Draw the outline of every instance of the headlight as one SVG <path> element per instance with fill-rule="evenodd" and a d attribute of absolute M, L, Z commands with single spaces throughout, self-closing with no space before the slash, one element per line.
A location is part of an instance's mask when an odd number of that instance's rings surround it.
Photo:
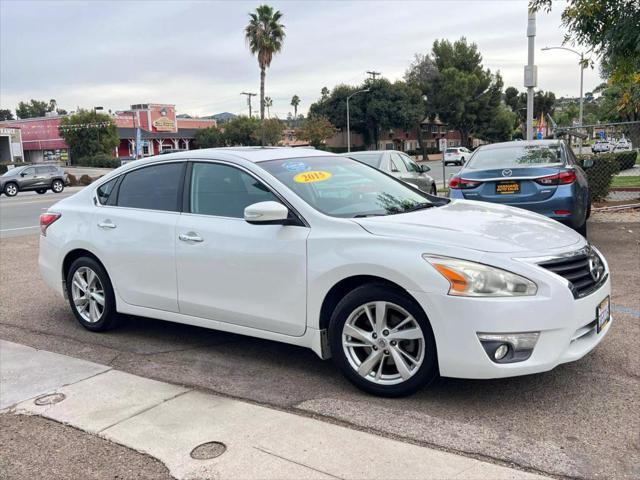
<path fill-rule="evenodd" d="M 449 295 L 481 297 L 526 296 L 536 295 L 537 285 L 531 281 L 519 275 L 497 268 L 473 262 L 452 258 L 423 254 L 423 258 L 428 262 L 443 276 L 450 282 Z"/>

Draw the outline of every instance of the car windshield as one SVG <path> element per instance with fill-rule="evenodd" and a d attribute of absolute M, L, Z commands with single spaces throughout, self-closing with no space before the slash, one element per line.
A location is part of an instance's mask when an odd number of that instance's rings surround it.
<path fill-rule="evenodd" d="M 349 153 L 347 156 L 354 159 L 376 168 L 379 168 L 381 163 L 382 155 L 379 153 L 359 152 L 361 153 Z"/>
<path fill-rule="evenodd" d="M 412 188 L 376 169 L 352 159 L 336 156 L 328 156 L 266 161 L 257 164 L 264 169 L 293 191 L 314 208 L 330 216 L 346 218 L 387 215 L 407 212 L 444 204 L 436 198 Z"/>
<path fill-rule="evenodd" d="M 445 153 L 458 153 L 458 149 L 454 148 L 449 148 L 445 150 Z"/>
<path fill-rule="evenodd" d="M 563 164 L 562 159 L 561 150 L 559 145 L 515 145 L 510 147 L 495 148 L 480 150 L 473 155 L 466 167 L 467 170 L 471 169 L 480 170 L 496 168 L 538 166 L 554 165 Z"/>

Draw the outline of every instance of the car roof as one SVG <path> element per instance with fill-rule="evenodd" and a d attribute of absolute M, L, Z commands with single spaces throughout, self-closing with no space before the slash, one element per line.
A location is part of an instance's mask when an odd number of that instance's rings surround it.
<path fill-rule="evenodd" d="M 256 163 L 266 161 L 293 158 L 309 157 L 330 156 L 335 154 L 328 152 L 311 148 L 273 147 L 223 147 L 221 148 L 215 148 L 183 151 L 178 153 L 173 153 L 162 155 L 162 160 L 190 158 L 197 158 L 204 159 L 208 158 L 215 159 L 219 158 L 220 154 L 226 154 L 234 157 Z M 158 156 L 149 158 L 159 160 Z"/>
<path fill-rule="evenodd" d="M 481 146 L 480 149 L 485 150 L 493 149 L 508 148 L 516 146 L 520 147 L 535 146 L 545 147 L 554 146 L 558 146 L 563 142 L 559 139 L 548 139 L 544 140 L 515 141 L 495 143 Z"/>

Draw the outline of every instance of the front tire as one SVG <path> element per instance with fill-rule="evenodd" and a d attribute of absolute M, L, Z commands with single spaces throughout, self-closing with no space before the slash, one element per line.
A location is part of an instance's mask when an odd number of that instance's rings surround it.
<path fill-rule="evenodd" d="M 12 197 L 16 196 L 18 192 L 18 188 L 16 184 L 12 182 L 11 183 L 7 183 L 4 188 L 4 192 L 8 197 Z"/>
<path fill-rule="evenodd" d="M 71 264 L 66 279 L 66 288 L 70 306 L 78 322 L 88 330 L 96 332 L 105 331 L 117 326 L 119 318 L 115 306 L 115 297 L 109 277 L 103 267 L 94 259 L 90 257 L 80 257 Z"/>
<path fill-rule="evenodd" d="M 64 189 L 64 184 L 61 180 L 57 179 L 52 182 L 52 183 L 51 187 L 53 192 L 56 193 L 61 193 Z"/>
<path fill-rule="evenodd" d="M 354 385 L 371 394 L 389 397 L 398 397 L 411 394 L 432 382 L 438 374 L 435 340 L 428 319 L 418 304 L 405 293 L 383 284 L 367 284 L 348 293 L 337 305 L 330 320 L 329 337 L 334 362 Z"/>

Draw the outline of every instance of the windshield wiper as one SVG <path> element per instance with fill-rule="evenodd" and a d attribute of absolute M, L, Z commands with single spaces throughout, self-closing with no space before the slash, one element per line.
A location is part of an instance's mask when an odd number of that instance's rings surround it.
<path fill-rule="evenodd" d="M 372 214 L 358 214 L 352 217 L 353 218 L 363 218 L 377 216 L 386 216 L 386 214 L 370 213 Z"/>
<path fill-rule="evenodd" d="M 422 202 L 414 205 L 398 213 L 406 213 L 424 209 L 430 208 L 435 206 L 435 204 L 430 202 Z"/>

